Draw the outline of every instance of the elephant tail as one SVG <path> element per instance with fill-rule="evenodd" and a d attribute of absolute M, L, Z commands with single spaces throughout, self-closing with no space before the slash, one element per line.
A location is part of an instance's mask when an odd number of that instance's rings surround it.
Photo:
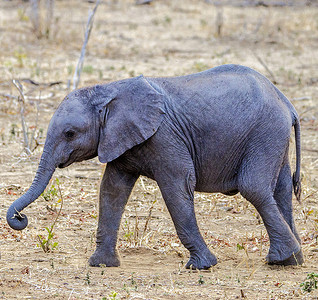
<path fill-rule="evenodd" d="M 295 134 L 296 154 L 296 169 L 294 173 L 293 174 L 293 183 L 294 191 L 296 198 L 299 202 L 301 201 L 300 196 L 301 198 L 301 189 L 300 170 L 301 157 L 300 134 L 300 125 L 298 116 L 296 114 L 294 121 L 294 125 L 293 123 Z"/>
<path fill-rule="evenodd" d="M 301 183 L 300 176 L 301 154 L 301 145 L 300 130 L 300 126 L 299 117 L 293 105 L 292 104 L 284 94 L 275 86 L 274 87 L 278 95 L 285 103 L 290 110 L 293 121 L 292 125 L 294 128 L 295 134 L 296 156 L 296 169 L 294 173 L 293 174 L 293 179 L 292 177 L 294 193 L 298 202 L 301 202 Z"/>

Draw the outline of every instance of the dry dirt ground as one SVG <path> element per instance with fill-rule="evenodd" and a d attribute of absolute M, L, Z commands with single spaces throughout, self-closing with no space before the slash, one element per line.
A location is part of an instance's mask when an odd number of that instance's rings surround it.
<path fill-rule="evenodd" d="M 91 268 L 86 262 L 94 250 L 95 231 L 97 226 L 97 200 L 99 183 L 104 167 L 97 159 L 73 165 L 64 170 L 57 170 L 46 193 L 47 201 L 42 197 L 25 210 L 29 218 L 29 226 L 22 233 L 10 229 L 5 220 L 6 210 L 11 203 L 28 189 L 35 173 L 42 149 L 48 123 L 55 109 L 69 89 L 69 81 L 72 77 L 82 45 L 85 23 L 92 4 L 87 1 L 56 1 L 53 24 L 47 38 L 36 38 L 29 17 L 29 3 L 21 1 L 0 1 L 0 160 L 1 164 L 0 179 L 0 299 L 7 299 L 216 299 L 317 299 L 318 291 L 304 292 L 300 286 L 310 272 L 318 273 L 318 184 L 317 180 L 318 156 L 317 103 L 318 93 L 318 9 L 316 5 L 308 6 L 300 5 L 306 1 L 296 1 L 298 6 L 218 6 L 200 1 L 156 1 L 150 5 L 134 5 L 133 1 L 104 1 L 97 10 L 94 26 L 88 46 L 80 86 L 121 79 L 142 74 L 146 76 L 172 76 L 192 73 L 227 63 L 238 63 L 254 68 L 270 78 L 290 98 L 300 114 L 302 129 L 302 179 L 303 187 L 302 204 L 294 202 L 295 219 L 303 244 L 303 250 L 306 260 L 303 266 L 290 267 L 268 266 L 264 261 L 270 244 L 265 229 L 252 206 L 239 196 L 230 197 L 196 193 L 195 204 L 199 226 L 207 244 L 219 259 L 218 265 L 205 272 L 193 272 L 183 269 L 189 255 L 179 241 L 156 184 L 147 178 L 141 178 L 136 185 L 122 220 L 118 244 L 122 265 L 117 268 Z M 33 152 L 27 156 L 23 150 L 23 136 L 17 90 L 12 83 L 12 79 L 19 79 L 23 86 L 26 98 L 25 117 Z M 42 241 L 48 238 L 48 232 L 58 215 L 49 249 L 55 246 L 54 251 L 46 253 L 40 247 L 39 234 Z M 292 139 L 290 154 L 293 162 L 295 151 Z M 61 203 L 58 185 L 62 194 L 63 208 L 58 216 Z M 238 4 L 250 3 L 258 1 L 242 1 Z M 62 83 L 49 86 L 58 80 Z"/>

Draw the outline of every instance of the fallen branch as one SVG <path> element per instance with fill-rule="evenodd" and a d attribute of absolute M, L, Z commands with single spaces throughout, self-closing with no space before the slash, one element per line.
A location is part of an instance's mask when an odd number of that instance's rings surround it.
<path fill-rule="evenodd" d="M 90 13 L 88 19 L 86 27 L 85 34 L 84 42 L 82 47 L 80 56 L 73 78 L 73 90 L 75 90 L 78 86 L 80 80 L 81 70 L 82 72 L 83 63 L 86 51 L 86 47 L 89 39 L 93 24 L 94 18 L 95 13 L 99 4 L 100 4 L 100 0 L 97 0 L 94 8 Z"/>
<path fill-rule="evenodd" d="M 50 87 L 56 85 L 58 85 L 62 83 L 62 81 L 58 81 L 46 83 L 40 83 L 28 78 L 23 78 L 25 79 L 21 79 L 21 81 L 37 86 Z"/>
<path fill-rule="evenodd" d="M 4 93 L 0 93 L 0 96 L 5 98 L 12 99 L 18 99 L 18 97 L 8 94 Z"/>
<path fill-rule="evenodd" d="M 24 95 L 24 99 L 27 100 L 43 100 L 52 98 L 54 95 L 54 93 L 50 93 L 42 96 L 35 97 L 37 96 L 28 96 Z M 4 93 L 0 93 L 0 96 L 4 98 L 13 99 L 19 100 L 19 97 Z"/>
<path fill-rule="evenodd" d="M 316 149 L 314 149 L 302 148 L 302 151 L 313 152 L 314 152 L 318 153 L 318 150 Z M 318 192 L 318 191 L 317 190 L 317 192 Z"/>
<path fill-rule="evenodd" d="M 138 0 L 134 3 L 137 5 L 149 5 L 155 0 Z"/>
<path fill-rule="evenodd" d="M 305 96 L 304 97 L 294 98 L 290 99 L 293 101 L 300 101 L 311 100 L 311 97 Z"/>

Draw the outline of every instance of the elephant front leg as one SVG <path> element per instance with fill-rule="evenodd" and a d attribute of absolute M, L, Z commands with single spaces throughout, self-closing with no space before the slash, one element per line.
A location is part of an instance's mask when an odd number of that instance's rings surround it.
<path fill-rule="evenodd" d="M 106 265 L 108 267 L 115 267 L 120 265 L 119 258 L 116 247 L 118 231 L 122 215 L 129 196 L 138 177 L 137 175 L 133 175 L 124 171 L 115 165 L 117 164 L 113 162 L 108 163 L 100 186 L 99 205 L 99 216 L 96 240 L 96 250 L 89 260 L 89 264 L 92 266 Z"/>
<path fill-rule="evenodd" d="M 169 179 L 159 180 L 158 183 L 164 199 L 176 229 L 179 238 L 182 243 L 190 252 L 190 258 L 186 266 L 187 269 L 208 269 L 212 266 L 217 264 L 217 258 L 211 253 L 203 239 L 198 227 L 194 210 L 193 195 L 195 184 L 195 179 L 194 170 L 189 172 L 181 172 L 182 174 L 180 178 L 176 173 Z"/>

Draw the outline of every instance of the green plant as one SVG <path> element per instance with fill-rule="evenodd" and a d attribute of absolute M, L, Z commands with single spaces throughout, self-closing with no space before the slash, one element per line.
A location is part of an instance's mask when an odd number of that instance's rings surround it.
<path fill-rule="evenodd" d="M 318 281 L 318 274 L 313 272 L 308 274 L 307 275 L 306 279 L 302 284 L 301 282 L 300 286 L 304 292 L 306 292 L 310 293 L 313 289 L 317 289 Z"/>
<path fill-rule="evenodd" d="M 198 72 L 199 72 L 209 69 L 209 66 L 206 64 L 202 62 L 195 62 L 193 65 L 194 70 Z"/>
<path fill-rule="evenodd" d="M 45 227 L 48 233 L 48 235 L 45 239 L 42 235 L 38 235 L 39 242 L 40 242 L 39 246 L 42 248 L 45 253 L 54 251 L 57 247 L 58 246 L 58 242 L 53 242 L 52 240 L 54 237 L 55 233 L 53 231 L 54 225 L 53 223 L 49 229 L 49 227 Z"/>
<path fill-rule="evenodd" d="M 39 63 L 35 62 L 31 65 L 32 71 L 32 77 L 37 76 L 39 76 L 41 72 L 41 67 L 37 64 Z"/>
<path fill-rule="evenodd" d="M 74 70 L 74 67 L 72 65 L 68 65 L 70 66 L 67 66 L 67 71 L 68 75 L 69 75 L 73 74 Z"/>
<path fill-rule="evenodd" d="M 38 239 L 40 243 L 40 244 L 37 245 L 42 248 L 42 249 L 45 253 L 54 251 L 58 246 L 58 242 L 53 242 L 54 237 L 55 235 L 54 231 L 54 227 L 60 215 L 63 205 L 63 199 L 61 190 L 59 180 L 57 177 L 55 181 L 56 183 L 57 189 L 59 193 L 60 198 L 57 200 L 56 207 L 60 202 L 60 208 L 58 212 L 56 217 L 50 227 L 45 227 L 45 228 L 48 233 L 47 237 L 41 236 L 43 235 L 38 235 Z M 57 190 L 55 194 L 55 191 L 53 194 L 57 197 Z M 55 186 L 54 185 L 54 189 L 56 190 Z M 52 185 L 51 188 L 52 190 Z"/>
<path fill-rule="evenodd" d="M 204 284 L 203 275 L 199 275 L 199 279 L 198 282 L 200 285 Z"/>
<path fill-rule="evenodd" d="M 208 23 L 205 19 L 201 19 L 200 21 L 201 27 L 205 27 L 209 24 Z"/>
<path fill-rule="evenodd" d="M 237 251 L 242 250 L 246 249 L 245 248 L 243 242 L 242 245 L 238 243 L 237 244 Z"/>
<path fill-rule="evenodd" d="M 172 20 L 169 16 L 165 16 L 164 21 L 165 23 L 170 25 L 172 21 Z"/>
<path fill-rule="evenodd" d="M 55 185 L 56 184 L 53 184 L 49 187 L 51 188 L 46 189 L 41 195 L 44 199 L 46 201 L 50 201 L 54 200 L 54 198 L 58 195 L 58 191 Z M 56 178 L 57 185 L 59 183 L 58 178 Z"/>
<path fill-rule="evenodd" d="M 117 292 L 112 292 L 107 298 L 105 297 L 102 298 L 102 300 L 108 300 L 106 299 L 112 300 L 116 300 L 117 298 Z"/>
<path fill-rule="evenodd" d="M 104 268 L 105 270 L 106 266 L 105 264 L 99 264 L 99 267 L 102 268 L 101 273 L 101 275 L 104 275 L 105 271 Z"/>
<path fill-rule="evenodd" d="M 91 74 L 95 71 L 94 70 L 93 66 L 89 65 L 85 66 L 84 66 L 82 70 L 83 72 L 84 73 Z"/>
<path fill-rule="evenodd" d="M 20 8 L 18 10 L 18 16 L 19 20 L 25 22 L 29 21 L 29 17 L 25 14 L 25 10 Z"/>
<path fill-rule="evenodd" d="M 132 240 L 131 237 L 132 237 L 134 233 L 132 232 L 128 232 L 124 234 L 124 238 L 128 241 L 130 242 Z"/>
<path fill-rule="evenodd" d="M 26 53 L 22 52 L 22 51 L 20 48 L 19 50 L 14 52 L 14 56 L 17 60 L 18 64 L 18 67 L 22 68 L 24 66 L 24 62 L 27 57 Z"/>
<path fill-rule="evenodd" d="M 138 288 L 137 283 L 134 277 L 134 273 L 136 272 L 132 272 L 131 275 L 131 280 L 130 278 L 131 284 L 131 286 L 133 286 L 136 292 Z"/>
<path fill-rule="evenodd" d="M 56 268 L 54 266 L 54 261 L 52 257 L 50 264 L 50 265 L 52 268 L 52 269 Z"/>
<path fill-rule="evenodd" d="M 125 233 L 124 232 L 124 236 L 123 236 L 126 241 L 131 245 L 133 244 L 133 237 L 134 233 L 130 230 L 130 226 L 129 219 L 125 219 L 124 224 L 123 226 L 122 226 Z"/>
<path fill-rule="evenodd" d="M 243 241 L 242 244 L 237 243 L 237 251 L 244 250 L 247 257 L 249 257 L 248 250 L 247 246 L 243 244 L 245 243 Z"/>
<path fill-rule="evenodd" d="M 16 124 L 12 123 L 11 126 L 10 132 L 11 138 L 16 136 L 18 133 L 18 126 Z"/>
<path fill-rule="evenodd" d="M 90 274 L 91 273 L 87 272 L 85 277 L 84 280 L 87 284 L 88 285 L 90 285 L 91 281 L 90 280 Z"/>
<path fill-rule="evenodd" d="M 129 286 L 128 288 L 124 282 L 123 288 L 122 289 L 126 292 L 127 296 L 127 298 L 130 298 L 129 295 L 130 297 L 130 293 Z"/>

